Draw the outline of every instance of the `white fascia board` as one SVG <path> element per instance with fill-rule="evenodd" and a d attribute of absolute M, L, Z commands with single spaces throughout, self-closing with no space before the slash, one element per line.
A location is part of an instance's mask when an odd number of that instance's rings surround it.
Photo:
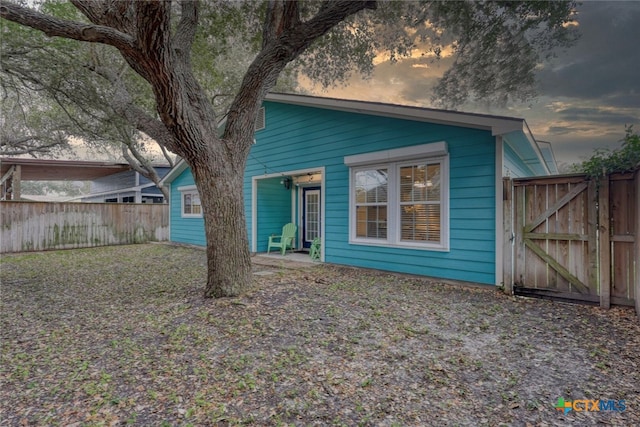
<path fill-rule="evenodd" d="M 185 170 L 189 167 L 184 159 L 180 159 L 176 165 L 161 179 L 160 184 L 165 185 L 172 182 L 176 178 Z"/>
<path fill-rule="evenodd" d="M 557 174 L 559 173 L 555 156 L 551 142 L 543 141 L 537 141 L 537 143 L 547 164 L 551 163 L 551 167 L 549 167 L 551 174 Z"/>
<path fill-rule="evenodd" d="M 531 145 L 537 157 L 544 169 L 547 175 L 551 175 L 551 172 L 545 159 L 541 149 L 526 122 L 523 122 L 523 132 L 525 136 Z"/>

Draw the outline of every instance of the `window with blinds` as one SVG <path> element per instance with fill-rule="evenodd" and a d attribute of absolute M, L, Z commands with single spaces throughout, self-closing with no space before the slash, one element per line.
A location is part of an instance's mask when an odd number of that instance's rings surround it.
<path fill-rule="evenodd" d="M 358 244 L 381 245 L 436 250 L 449 250 L 448 221 L 448 157 L 445 146 L 445 153 L 423 158 L 408 159 L 404 148 L 397 152 L 403 155 L 394 162 L 393 155 L 398 153 L 390 149 L 387 162 L 368 165 L 363 163 L 369 160 L 379 161 L 384 156 L 375 154 L 354 156 L 347 159 L 351 165 L 350 243 Z"/>
<path fill-rule="evenodd" d="M 418 164 L 409 166 L 402 166 L 399 171 L 400 179 L 400 240 L 409 241 L 440 242 L 441 209 L 440 192 L 440 164 Z"/>
<path fill-rule="evenodd" d="M 382 239 L 387 237 L 387 169 L 366 169 L 355 172 L 356 237 Z"/>

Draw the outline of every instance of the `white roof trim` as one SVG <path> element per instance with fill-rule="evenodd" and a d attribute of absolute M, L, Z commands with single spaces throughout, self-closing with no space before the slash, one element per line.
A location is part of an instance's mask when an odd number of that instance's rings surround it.
<path fill-rule="evenodd" d="M 188 166 L 185 160 L 181 158 L 167 174 L 161 179 L 160 184 L 165 185 L 172 182 L 176 178 L 185 170 L 186 170 Z"/>

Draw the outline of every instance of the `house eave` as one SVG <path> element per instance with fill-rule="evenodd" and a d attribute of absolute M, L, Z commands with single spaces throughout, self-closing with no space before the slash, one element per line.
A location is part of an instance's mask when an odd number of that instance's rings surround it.
<path fill-rule="evenodd" d="M 169 184 L 179 176 L 182 172 L 189 167 L 184 159 L 180 159 L 175 165 L 160 181 L 160 185 L 165 185 Z"/>

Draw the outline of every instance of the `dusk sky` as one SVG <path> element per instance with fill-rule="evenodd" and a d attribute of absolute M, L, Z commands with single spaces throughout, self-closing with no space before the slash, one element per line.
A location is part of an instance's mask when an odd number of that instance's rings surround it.
<path fill-rule="evenodd" d="M 576 45 L 559 54 L 551 63 L 543 64 L 539 72 L 539 96 L 526 104 L 513 105 L 505 109 L 481 105 L 464 105 L 458 109 L 464 111 L 521 117 L 526 120 L 536 139 L 552 143 L 558 163 L 575 163 L 590 157 L 595 148 L 617 148 L 625 133 L 625 125 L 635 125 L 635 130 L 640 132 L 640 1 L 588 1 L 579 5 L 576 19 L 582 35 Z M 312 93 L 322 96 L 431 107 L 431 88 L 437 77 L 443 73 L 447 65 L 446 59 L 434 64 L 416 52 L 415 56 L 393 64 L 382 62 L 378 64 L 371 79 L 366 80 L 359 76 L 352 78 L 347 88 L 334 88 L 324 91 L 319 88 L 311 88 Z"/>

